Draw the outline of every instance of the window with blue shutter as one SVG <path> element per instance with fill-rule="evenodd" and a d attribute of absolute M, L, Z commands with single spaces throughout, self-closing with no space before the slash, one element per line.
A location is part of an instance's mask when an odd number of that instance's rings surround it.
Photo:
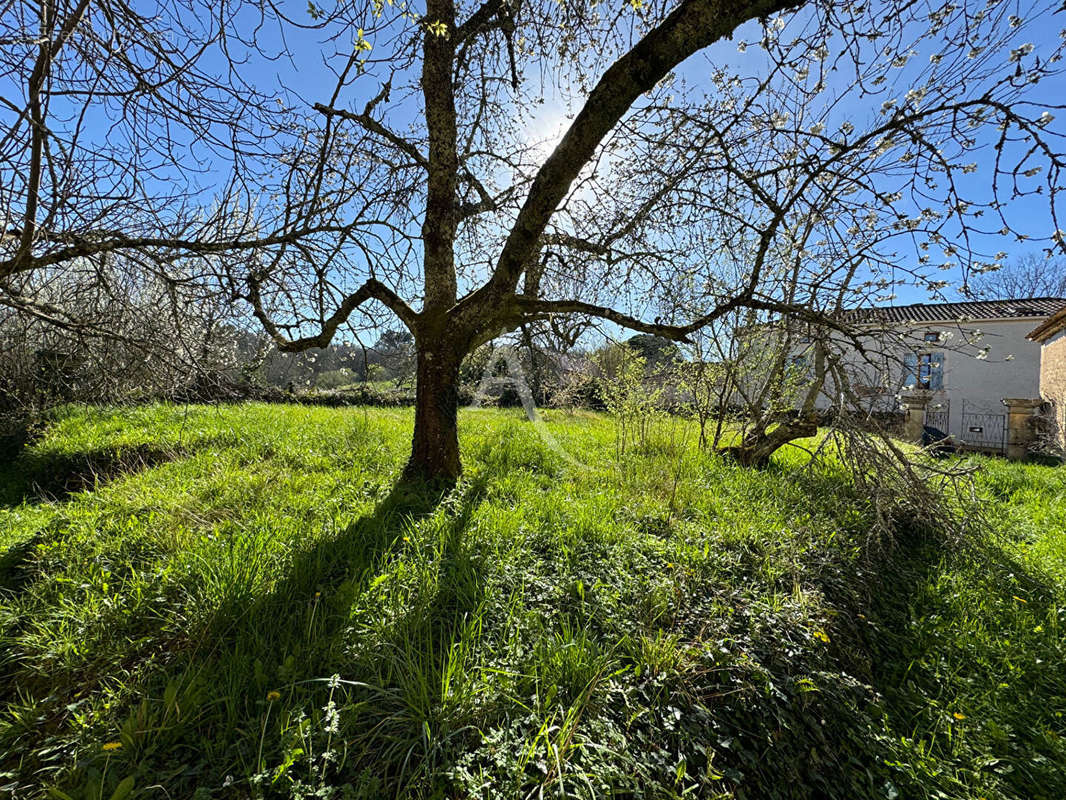
<path fill-rule="evenodd" d="M 918 387 L 918 361 L 917 354 L 913 353 L 908 353 L 904 356 L 903 387 Z"/>
<path fill-rule="evenodd" d="M 944 353 L 940 352 L 935 352 L 931 354 L 932 358 L 932 367 L 930 375 L 929 388 L 933 390 L 943 390 L 943 377 Z"/>

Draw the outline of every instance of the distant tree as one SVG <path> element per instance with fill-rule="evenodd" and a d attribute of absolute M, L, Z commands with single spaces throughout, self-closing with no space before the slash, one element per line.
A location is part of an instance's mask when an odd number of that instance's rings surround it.
<path fill-rule="evenodd" d="M 329 390 L 338 388 L 352 384 L 355 380 L 355 376 L 353 372 L 346 368 L 341 368 L 320 373 L 317 377 L 315 384 L 317 388 Z"/>
<path fill-rule="evenodd" d="M 379 364 L 387 376 L 398 383 L 413 379 L 415 363 L 415 343 L 413 335 L 407 330 L 390 330 L 385 331 L 372 348 L 374 363 Z"/>
<path fill-rule="evenodd" d="M 0 425 L 20 425 L 56 403 L 71 401 L 110 402 L 130 398 L 204 392 L 239 377 L 241 343 L 233 309 L 196 281 L 169 282 L 133 269 L 120 254 L 97 263 L 83 262 L 70 264 L 66 269 L 39 273 L 23 284 L 32 286 L 36 312 L 0 302 Z"/>
<path fill-rule="evenodd" d="M 1030 253 L 1019 258 L 997 270 L 974 276 L 972 291 L 975 296 L 984 299 L 1011 299 L 1041 297 L 1051 297 L 1066 298 L 1066 258 Z"/>
<path fill-rule="evenodd" d="M 682 358 L 681 350 L 676 342 L 663 337 L 650 334 L 636 334 L 625 341 L 626 346 L 644 359 L 647 367 L 652 370 L 658 370 L 671 365 Z"/>

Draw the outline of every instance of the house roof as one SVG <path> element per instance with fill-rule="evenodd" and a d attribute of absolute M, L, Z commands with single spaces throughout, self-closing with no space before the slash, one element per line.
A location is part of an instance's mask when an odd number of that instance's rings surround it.
<path fill-rule="evenodd" d="M 1057 312 L 1052 314 L 1045 320 L 1040 325 L 1027 335 L 1028 339 L 1041 343 L 1043 343 L 1059 332 L 1066 328 L 1066 307 L 1064 307 Z"/>
<path fill-rule="evenodd" d="M 1056 315 L 1062 310 L 1066 310 L 1066 298 L 1039 297 L 1034 298 L 936 303 L 924 303 L 896 306 L 858 308 L 845 313 L 849 321 L 861 323 L 942 322 L 949 322 L 1020 318 L 1038 318 Z"/>

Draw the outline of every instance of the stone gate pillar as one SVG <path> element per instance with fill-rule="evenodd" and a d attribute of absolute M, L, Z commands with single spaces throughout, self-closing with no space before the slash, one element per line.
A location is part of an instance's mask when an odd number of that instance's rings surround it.
<path fill-rule="evenodd" d="M 1035 437 L 1034 418 L 1043 402 L 1040 398 L 1005 398 L 1001 401 L 1007 409 L 1007 444 L 1006 455 L 1009 460 L 1021 460 L 1025 458 Z"/>
<path fill-rule="evenodd" d="M 922 440 L 923 429 L 925 421 L 926 408 L 931 397 L 930 393 L 915 392 L 901 396 L 901 402 L 905 413 L 903 435 L 905 440 L 920 444 Z"/>

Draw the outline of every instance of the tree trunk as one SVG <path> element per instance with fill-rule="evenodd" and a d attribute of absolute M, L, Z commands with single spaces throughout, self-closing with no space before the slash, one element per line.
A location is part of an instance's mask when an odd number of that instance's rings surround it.
<path fill-rule="evenodd" d="M 725 448 L 720 452 L 726 457 L 732 459 L 741 466 L 747 467 L 764 468 L 769 465 L 771 456 L 779 449 L 793 440 L 815 436 L 818 430 L 817 421 L 811 417 L 802 417 L 794 420 L 783 420 L 774 429 L 767 432 L 765 428 L 761 428 L 746 435 L 742 444 Z"/>
<path fill-rule="evenodd" d="M 415 421 L 411 455 L 403 474 L 404 480 L 414 480 L 438 483 L 454 483 L 461 473 L 457 423 L 459 368 L 461 359 L 452 354 L 420 347 L 417 356 L 416 398 Z"/>

